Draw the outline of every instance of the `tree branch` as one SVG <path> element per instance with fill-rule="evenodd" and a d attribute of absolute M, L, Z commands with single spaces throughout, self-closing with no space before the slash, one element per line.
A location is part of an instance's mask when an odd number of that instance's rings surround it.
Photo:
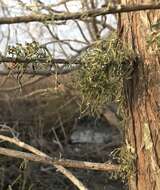
<path fill-rule="evenodd" d="M 30 80 L 24 83 L 23 83 L 22 87 L 23 86 L 23 88 L 28 86 L 31 85 L 32 85 L 44 79 L 46 79 L 47 76 L 43 76 L 32 80 Z M 0 87 L 0 92 L 5 92 L 3 93 L 14 91 L 20 89 L 21 87 L 22 86 L 19 85 L 15 86 L 6 88 Z"/>
<path fill-rule="evenodd" d="M 0 135 L 0 139 L 3 141 L 6 141 L 16 145 L 21 148 L 25 149 L 31 153 L 4 148 L 0 147 L 0 154 L 3 155 L 11 157 L 13 157 L 28 160 L 38 162 L 45 164 L 48 164 L 54 166 L 57 170 L 63 174 L 74 184 L 81 190 L 88 190 L 82 183 L 82 182 L 77 179 L 72 173 L 65 168 L 64 167 L 87 169 L 95 170 L 110 171 L 116 171 L 120 169 L 120 166 L 118 165 L 103 163 L 95 163 L 79 161 L 65 159 L 61 159 L 53 158 L 44 153 L 37 149 L 21 141 L 15 137 L 13 138 L 2 135 Z"/>
<path fill-rule="evenodd" d="M 73 184 L 77 186 L 80 190 L 88 190 L 73 174 L 62 166 L 60 165 L 56 165 L 52 160 L 52 159 L 47 158 L 47 157 L 35 155 L 35 154 L 23 152 L 10 149 L 6 148 L 1 148 L 0 146 L 0 154 L 3 155 L 7 156 L 12 157 L 18 158 L 31 161 L 43 163 L 44 164 L 48 164 L 54 166 L 59 172 L 63 174 L 69 179 L 70 179 L 70 182 L 71 180 Z"/>
<path fill-rule="evenodd" d="M 94 163 L 90 162 L 80 161 L 65 159 L 61 159 L 53 158 L 49 156 L 35 148 L 23 142 L 16 138 L 13 138 L 2 135 L 0 135 L 0 139 L 4 141 L 6 141 L 15 144 L 20 147 L 27 150 L 28 151 L 32 152 L 34 154 L 19 151 L 11 150 L 13 149 L 0 148 L 0 154 L 2 154 L 8 156 L 24 159 L 33 161 L 40 162 L 45 164 L 54 165 L 60 165 L 69 168 L 89 169 L 91 170 L 110 171 L 115 171 L 119 170 L 119 165 L 114 164 L 102 163 Z"/>
<path fill-rule="evenodd" d="M 0 148 L 0 154 L 6 155 L 19 158 L 29 160 L 32 158 L 35 160 L 33 161 L 42 162 L 48 164 L 50 163 L 53 166 L 60 172 L 64 175 L 75 185 L 81 190 L 88 190 L 82 183 L 82 182 L 77 179 L 71 172 L 66 169 L 61 165 L 56 165 L 58 164 L 54 163 L 53 159 L 49 156 L 35 148 L 21 141 L 16 138 L 12 138 L 2 135 L 0 135 L 0 139 L 4 140 L 17 145 L 18 146 L 23 148 L 35 154 L 32 154 L 24 152 L 17 151 L 10 149 Z M 6 154 L 3 154 L 4 153 Z"/>
<path fill-rule="evenodd" d="M 57 59 L 51 58 L 53 59 L 49 60 L 46 58 L 25 58 L 19 57 L 21 58 L 8 57 L 0 56 L 0 63 L 22 63 L 27 64 L 36 62 L 37 64 L 37 62 L 40 63 L 48 63 L 48 60 L 51 64 L 55 65 L 53 64 L 70 64 L 71 61 L 63 59 Z M 76 64 L 75 62 L 74 64 Z"/>
<path fill-rule="evenodd" d="M 62 68 L 61 70 L 61 68 L 56 71 L 52 70 L 35 70 L 35 71 L 31 69 L 28 69 L 23 72 L 23 74 L 27 75 L 31 75 L 35 76 L 39 75 L 40 76 L 49 76 L 54 74 L 63 75 L 67 74 L 80 68 L 80 65 L 75 65 L 77 66 L 71 66 L 67 68 Z M 10 74 L 15 75 L 20 73 L 20 71 L 16 70 L 0 70 L 0 75 L 8 75 Z"/>
<path fill-rule="evenodd" d="M 46 157 L 37 155 L 34 154 L 21 151 L 14 150 L 6 148 L 4 148 L 0 147 L 0 154 L 3 155 L 7 156 L 12 157 L 29 160 L 30 161 L 38 162 L 49 165 L 60 165 L 67 168 L 72 168 L 85 169 L 101 171 L 118 171 L 119 169 L 119 165 L 114 164 L 102 163 L 97 163 L 81 161 L 72 160 L 64 159 L 54 159 L 50 157 Z"/>
<path fill-rule="evenodd" d="M 53 21 L 79 19 L 84 20 L 89 17 L 94 17 L 102 15 L 120 13 L 131 12 L 148 10 L 155 9 L 160 9 L 160 3 L 158 2 L 159 3 L 146 4 L 128 5 L 118 5 L 112 6 L 108 8 L 102 8 L 91 10 L 86 11 L 82 12 L 71 13 L 67 13 L 49 14 L 33 14 L 25 16 L 6 17 L 0 17 L 0 25 L 5 24 L 25 23 L 32 22 L 40 22 Z"/>

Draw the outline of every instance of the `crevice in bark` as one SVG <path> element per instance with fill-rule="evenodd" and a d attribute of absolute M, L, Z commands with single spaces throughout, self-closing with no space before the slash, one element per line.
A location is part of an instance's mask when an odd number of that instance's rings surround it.
<path fill-rule="evenodd" d="M 127 139 L 131 140 L 129 141 L 131 142 L 127 142 L 132 146 L 133 146 L 135 153 L 139 152 L 138 151 L 138 146 L 136 130 L 136 123 L 135 119 L 141 120 L 137 118 L 136 118 L 134 114 L 136 107 L 136 103 L 138 100 L 138 94 L 136 94 L 137 88 L 137 86 L 139 82 L 139 77 L 138 79 L 139 73 L 139 64 L 141 64 L 141 60 L 137 57 L 133 62 L 133 71 L 129 80 L 125 81 L 124 82 L 125 93 L 126 105 L 128 108 L 128 113 L 130 116 L 130 125 L 125 127 L 129 128 L 126 130 L 128 135 L 127 134 Z M 135 178 L 135 183 L 137 189 L 138 183 L 138 175 L 136 175 Z M 135 161 L 135 166 L 137 169 L 137 162 L 138 156 Z M 139 170 L 136 170 L 136 174 L 138 171 Z M 139 114 L 138 115 L 139 117 Z"/>

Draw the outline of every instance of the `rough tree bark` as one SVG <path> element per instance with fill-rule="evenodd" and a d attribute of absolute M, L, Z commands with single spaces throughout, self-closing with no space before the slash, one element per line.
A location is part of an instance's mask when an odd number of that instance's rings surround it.
<path fill-rule="evenodd" d="M 131 190 L 160 190 L 160 54 L 154 54 L 155 47 L 148 48 L 147 43 L 147 38 L 152 31 L 151 25 L 155 23 L 160 17 L 160 10 L 151 10 L 149 11 L 145 11 L 126 13 L 122 13 L 121 16 L 120 30 L 122 33 L 121 35 L 123 40 L 131 45 L 135 52 L 138 53 L 139 57 L 134 65 L 134 70 L 132 78 L 126 85 L 126 95 L 128 102 L 127 106 L 128 110 L 129 121 L 126 125 L 126 139 L 129 144 L 135 151 L 137 157 L 135 165 L 136 169 L 136 173 L 135 176 L 129 179 L 129 186 Z M 142 0 L 121 0 L 121 3 L 129 5 L 130 4 L 149 3 L 149 2 Z M 151 0 L 150 4 L 154 1 Z"/>

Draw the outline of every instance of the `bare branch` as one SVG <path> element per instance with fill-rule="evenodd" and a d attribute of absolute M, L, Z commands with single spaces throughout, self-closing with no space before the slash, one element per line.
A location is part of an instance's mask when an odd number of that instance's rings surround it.
<path fill-rule="evenodd" d="M 30 153 L 19 151 L 14 150 L 0 147 L 0 154 L 3 155 L 11 157 L 13 157 L 28 160 L 38 162 L 45 164 L 48 164 L 53 166 L 60 172 L 66 176 L 74 184 L 81 190 L 87 190 L 87 189 L 71 172 L 64 168 L 65 167 L 87 169 L 96 170 L 109 171 L 113 171 L 118 170 L 120 169 L 119 165 L 110 164 L 104 163 L 95 163 L 79 161 L 65 159 L 61 159 L 53 158 L 35 148 L 25 143 L 14 137 L 14 138 L 9 137 L 2 135 L 0 135 L 0 139 L 4 141 L 6 141 L 15 144 L 20 147 L 23 148 L 32 153 Z"/>
<path fill-rule="evenodd" d="M 62 75 L 63 74 L 67 74 L 71 72 L 80 68 L 80 64 L 77 62 L 76 57 L 71 58 L 70 60 L 60 59 L 54 59 L 48 60 L 47 58 L 20 58 L 22 57 L 18 58 L 8 57 L 0 56 L 0 64 L 3 63 L 19 63 L 24 64 L 37 63 L 41 64 L 48 63 L 49 60 L 49 62 L 48 68 L 42 69 L 44 68 L 38 68 L 34 70 L 31 68 L 30 67 L 25 69 L 23 72 L 23 74 L 32 75 L 37 75 L 48 76 L 54 74 Z M 16 68 L 14 69 L 6 69 L 0 70 L 0 75 L 19 74 L 20 70 L 19 72 Z M 62 67 L 58 67 L 56 70 L 52 68 L 52 64 L 54 66 L 55 64 L 59 65 L 63 65 Z"/>
<path fill-rule="evenodd" d="M 72 168 L 85 169 L 89 170 L 106 171 L 118 171 L 120 167 L 119 166 L 119 165 L 107 163 L 97 163 L 81 161 L 72 160 L 64 159 L 58 159 L 54 158 L 54 159 L 50 157 L 45 157 L 37 155 L 34 154 L 21 151 L 14 150 L 6 148 L 4 148 L 0 147 L 0 154 L 3 155 L 11 157 L 13 157 L 27 160 L 32 161 L 38 162 L 49 165 L 60 165 L 67 168 Z"/>
<path fill-rule="evenodd" d="M 51 165 L 60 165 L 69 168 L 89 169 L 91 170 L 110 171 L 115 171 L 119 170 L 119 165 L 107 163 L 96 163 L 81 161 L 72 160 L 66 159 L 62 159 L 52 158 L 44 153 L 33 147 L 23 142 L 16 138 L 12 138 L 2 135 L 0 135 L 0 139 L 4 141 L 6 141 L 15 144 L 20 147 L 25 149 L 33 153 L 33 155 L 36 155 L 37 156 L 32 156 L 32 154 L 31 154 L 24 152 L 22 152 L 18 151 L 14 152 L 15 150 L 8 149 L 8 151 L 7 152 L 4 148 L 0 148 L 0 154 L 6 155 L 8 156 L 15 157 L 28 160 L 35 161 Z"/>
<path fill-rule="evenodd" d="M 49 14 L 33 14 L 25 16 L 6 17 L 1 17 L 0 20 L 0 24 L 10 24 L 21 23 L 36 22 L 40 22 L 53 21 L 79 19 L 84 20 L 89 17 L 94 17 L 102 15 L 119 13 L 132 12 L 145 10 L 160 9 L 160 3 L 158 2 L 159 3 L 146 4 L 128 5 L 119 5 L 107 8 L 102 8 L 91 10 L 86 11 L 82 12 L 70 13 Z"/>
<path fill-rule="evenodd" d="M 33 91 L 30 93 L 23 96 L 18 96 L 15 98 L 13 99 L 25 99 L 33 97 L 39 95 L 44 95 L 50 92 L 52 92 L 52 96 L 53 94 L 53 88 L 46 88 L 44 89 L 40 89 Z"/>
<path fill-rule="evenodd" d="M 49 76 L 55 74 L 60 75 L 64 75 L 74 71 L 80 68 L 81 66 L 79 65 L 75 65 L 77 66 L 68 66 L 68 68 L 62 68 L 55 71 L 56 70 L 35 70 L 35 71 L 32 69 L 28 69 L 23 72 L 23 74 L 27 75 L 38 76 Z M 20 71 L 16 70 L 0 70 L 0 75 L 8 75 L 10 74 L 15 75 L 20 73 Z"/>
<path fill-rule="evenodd" d="M 37 78 L 30 81 L 28 81 L 24 83 L 23 84 L 23 88 L 26 87 L 30 85 L 32 85 L 44 79 L 46 79 L 47 76 L 43 76 L 38 78 Z M 17 90 L 21 88 L 21 86 L 20 85 L 16 86 L 7 88 L 0 88 L 0 92 L 8 92 Z"/>
<path fill-rule="evenodd" d="M 69 179 L 70 179 L 71 182 L 81 190 L 88 190 L 88 188 L 87 188 L 83 185 L 81 181 L 80 181 L 68 170 L 60 165 L 54 165 L 57 169 L 57 171 L 59 171 Z"/>
<path fill-rule="evenodd" d="M 24 153 L 26 152 L 15 151 L 10 149 L 9 148 L 7 152 L 8 156 L 16 157 L 19 158 L 29 160 L 30 156 L 36 161 L 36 158 L 38 162 L 42 162 L 47 164 L 51 164 L 53 166 L 60 172 L 65 175 L 69 180 L 81 190 L 88 190 L 71 172 L 66 169 L 61 165 L 57 165 L 52 158 L 47 155 L 46 154 L 31 146 L 21 141 L 16 138 L 11 138 L 6 136 L 0 135 L 0 139 L 4 140 L 17 145 L 18 146 L 23 148 L 33 153 L 34 154 Z M 0 148 L 0 154 L 4 152 L 3 151 L 6 153 L 6 150 L 4 148 Z M 27 158 L 24 158 L 24 154 L 25 156 Z M 6 154 L 2 154 L 5 155 L 7 155 Z M 13 154 L 14 152 L 14 156 Z"/>
<path fill-rule="evenodd" d="M 49 158 L 48 156 L 37 149 L 21 141 L 16 138 L 13 138 L 2 135 L 0 135 L 0 139 L 4 141 L 6 141 L 16 145 L 29 151 L 37 155 Z"/>
<path fill-rule="evenodd" d="M 15 63 L 22 63 L 27 64 L 33 62 L 43 63 L 47 63 L 48 61 L 53 64 L 69 64 L 69 61 L 68 61 L 64 59 L 54 59 L 54 58 L 50 60 L 49 60 L 45 58 L 33 58 L 35 59 L 31 58 L 32 59 L 28 58 L 20 58 L 8 57 L 0 56 L 0 63 L 4 62 L 8 63 L 6 62 Z"/>
<path fill-rule="evenodd" d="M 13 149 L 4 148 L 0 148 L 0 154 L 3 155 L 11 157 L 19 158 L 21 159 L 33 161 L 38 162 L 45 164 L 48 164 L 53 166 L 56 167 L 57 171 L 58 171 L 63 174 L 75 185 L 81 190 L 88 190 L 73 174 L 62 166 L 61 165 L 57 165 L 53 163 L 52 159 L 46 158 L 46 157 L 33 154 L 19 151 L 11 150 Z"/>

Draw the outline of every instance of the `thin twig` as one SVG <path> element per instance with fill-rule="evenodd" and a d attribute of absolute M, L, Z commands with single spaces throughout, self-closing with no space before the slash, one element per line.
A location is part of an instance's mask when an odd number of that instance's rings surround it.
<path fill-rule="evenodd" d="M 22 86 L 23 88 L 27 86 L 32 85 L 44 79 L 46 79 L 47 76 L 44 77 L 43 75 L 42 77 L 40 77 L 30 81 L 28 81 L 24 83 L 23 84 Z M 6 88 L 0 88 L 0 92 L 8 92 L 17 90 L 21 88 L 19 85 L 17 86 Z"/>
<path fill-rule="evenodd" d="M 52 130 L 56 140 L 53 140 L 54 143 L 58 144 L 59 148 L 60 148 L 61 152 L 64 152 L 64 150 L 59 138 L 56 132 L 54 127 L 52 127 Z"/>

